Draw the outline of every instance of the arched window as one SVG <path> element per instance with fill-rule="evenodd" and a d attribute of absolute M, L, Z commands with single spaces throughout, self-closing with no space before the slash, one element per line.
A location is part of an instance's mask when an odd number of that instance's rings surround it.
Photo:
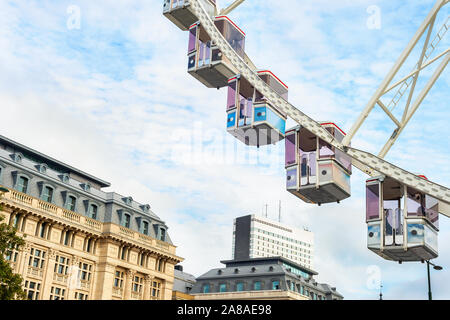
<path fill-rule="evenodd" d="M 97 216 L 98 208 L 95 204 L 91 204 L 89 207 L 89 217 L 93 219 L 97 219 Z"/>
<path fill-rule="evenodd" d="M 23 176 L 19 176 L 18 179 L 17 185 L 17 189 L 18 191 L 23 193 L 27 193 L 29 179 Z"/>
<path fill-rule="evenodd" d="M 53 188 L 49 187 L 50 186 L 46 186 L 43 188 L 42 195 L 42 200 L 47 202 L 51 203 L 53 199 Z"/>

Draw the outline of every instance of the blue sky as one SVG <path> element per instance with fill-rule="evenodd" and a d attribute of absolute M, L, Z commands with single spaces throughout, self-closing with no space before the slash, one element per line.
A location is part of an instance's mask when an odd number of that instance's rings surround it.
<path fill-rule="evenodd" d="M 186 271 L 198 276 L 231 257 L 232 222 L 235 217 L 251 213 L 260 214 L 267 203 L 270 217 L 278 218 L 278 201 L 282 200 L 282 221 L 298 227 L 306 226 L 315 233 L 315 268 L 319 273 L 318 281 L 334 284 L 347 299 L 377 299 L 378 291 L 369 285 L 374 265 L 379 270 L 385 299 L 427 299 L 426 266 L 419 263 L 398 265 L 381 259 L 366 249 L 366 227 L 364 219 L 364 175 L 355 169 L 352 179 L 352 197 L 340 204 L 318 207 L 306 205 L 284 190 L 283 145 L 251 151 L 225 132 L 225 90 L 209 90 L 186 73 L 187 36 L 162 15 L 162 0 L 98 1 L 1 1 L 0 6 L 0 99 L 3 112 L 1 134 L 113 183 L 111 189 L 145 203 L 149 202 L 156 213 L 166 221 Z M 332 120 L 347 132 L 359 114 L 434 4 L 432 0 L 358 1 L 309 0 L 293 1 L 248 0 L 229 16 L 246 32 L 246 51 L 259 68 L 270 69 L 289 86 L 289 101 L 317 121 Z M 412 172 L 426 174 L 431 180 L 448 186 L 450 175 L 448 168 L 449 143 L 447 126 L 450 76 L 446 70 L 386 159 Z M 386 117 L 377 109 L 352 142 L 358 148 L 377 153 L 393 129 Z M 446 245 L 450 240 L 450 224 L 447 218 L 441 217 L 440 255 L 436 262 L 446 269 L 432 274 L 434 298 L 450 299 L 450 250 Z M 381 29 L 371 29 L 367 27 L 370 5 L 381 9 Z M 80 28 L 68 28 L 71 5 L 79 9 Z M 439 27 L 450 12 L 446 7 L 436 23 Z M 416 61 L 412 60 L 405 65 L 403 76 L 410 71 Z M 436 52 L 449 47 L 448 35 Z"/>

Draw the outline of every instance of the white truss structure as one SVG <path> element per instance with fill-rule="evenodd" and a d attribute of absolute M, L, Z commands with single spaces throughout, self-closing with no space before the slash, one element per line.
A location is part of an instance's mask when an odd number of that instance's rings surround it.
<path fill-rule="evenodd" d="M 387 114 L 397 127 L 378 155 L 379 158 L 384 158 L 394 144 L 437 80 L 447 65 L 450 60 L 450 48 L 448 48 L 429 61 L 427 61 L 447 32 L 450 27 L 450 16 L 447 17 L 444 24 L 431 41 L 431 38 L 437 15 L 442 8 L 450 0 L 438 0 L 435 5 L 422 24 L 395 64 L 369 102 L 343 141 L 343 145 L 349 145 L 352 139 L 376 105 L 380 106 L 383 111 Z M 393 84 L 392 81 L 406 61 L 410 57 L 413 50 L 418 46 L 418 42 L 426 32 L 426 37 L 422 47 L 420 56 L 415 66 L 414 70 L 405 77 Z M 435 61 L 442 60 L 429 80 L 417 97 L 415 101 L 412 100 L 421 71 L 432 66 Z M 398 106 L 401 99 L 408 91 L 409 88 L 409 92 L 404 107 L 401 120 L 397 119 L 392 112 Z M 380 99 L 396 88 L 398 88 L 396 93 L 387 106 Z"/>
<path fill-rule="evenodd" d="M 265 82 L 260 79 L 255 70 L 254 65 L 247 62 L 239 56 L 216 28 L 211 18 L 204 9 L 199 0 L 190 0 L 191 5 L 202 26 L 221 51 L 231 62 L 241 75 L 245 78 L 274 105 L 275 105 L 292 119 L 323 140 L 338 149 L 348 154 L 353 159 L 352 164 L 370 176 L 374 176 L 382 174 L 390 177 L 409 187 L 417 189 L 438 199 L 443 204 L 440 208 L 440 212 L 450 217 L 450 189 L 446 187 L 419 177 L 388 162 L 379 157 L 369 153 L 349 146 L 352 136 L 348 137 L 346 141 L 340 143 L 326 130 L 318 123 L 285 100 L 269 87 Z M 408 54 L 419 39 L 419 34 L 423 34 L 431 22 L 426 21 L 435 19 L 435 15 L 443 5 L 449 2 L 449 0 L 439 0 L 433 10 L 399 60 L 400 64 L 405 60 Z M 448 62 L 449 56 L 448 52 L 441 55 L 445 57 L 435 74 L 427 85 L 429 87 L 418 104 L 415 102 L 404 118 L 404 128 L 415 111 Z M 385 91 L 400 66 L 390 72 L 375 96 L 379 96 Z M 413 75 L 417 75 L 426 66 L 423 64 L 424 54 Z M 373 97 L 373 106 L 365 109 L 372 109 L 379 99 Z M 362 118 L 366 118 L 369 113 L 365 112 Z M 352 130 L 353 135 L 357 130 Z M 435 61 L 430 61 L 429 64 Z"/>

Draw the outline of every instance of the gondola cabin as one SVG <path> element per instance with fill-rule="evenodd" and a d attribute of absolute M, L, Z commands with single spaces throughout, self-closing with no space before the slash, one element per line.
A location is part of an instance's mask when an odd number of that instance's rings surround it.
<path fill-rule="evenodd" d="M 260 146 L 273 144 L 285 138 L 285 130 L 286 116 L 273 105 L 247 81 L 244 77 L 238 75 L 228 80 L 227 115 L 227 131 L 235 137 L 247 145 L 254 146 Z M 288 87 L 271 72 L 267 70 L 257 71 L 260 78 L 282 97 L 286 100 L 288 99 Z"/>
<path fill-rule="evenodd" d="M 228 59 L 221 52 L 217 46 L 212 43 L 211 39 L 200 23 L 194 23 L 189 30 L 188 61 L 188 72 L 208 88 L 221 88 L 228 85 L 228 79 L 237 74 L 237 71 Z M 215 25 L 237 54 L 244 58 L 245 54 L 245 33 L 238 27 L 226 16 L 221 16 L 214 19 Z"/>
<path fill-rule="evenodd" d="M 187 31 L 191 25 L 198 21 L 197 17 L 192 10 L 189 0 L 164 0 L 163 9 L 163 14 L 178 27 L 183 31 Z M 201 3 L 209 15 L 209 16 L 214 17 L 216 14 L 216 0 L 200 0 Z"/>
<path fill-rule="evenodd" d="M 439 228 L 439 204 L 438 200 L 413 188 L 407 186 L 389 177 L 381 177 L 368 179 L 366 183 L 366 219 L 368 226 L 367 244 L 369 249 L 385 259 L 401 262 L 406 261 L 424 261 L 436 258 L 438 254 L 438 244 L 437 239 Z"/>
<path fill-rule="evenodd" d="M 350 179 L 352 171 L 351 162 L 351 158 L 343 152 L 335 148 L 322 140 L 302 126 L 298 126 L 286 132 L 285 143 L 285 164 L 287 175 L 286 182 L 287 190 L 307 203 L 312 203 L 320 205 L 326 203 L 339 202 L 351 196 Z M 337 141 L 341 142 L 346 134 L 335 124 L 330 122 L 325 122 L 320 124 L 333 135 Z"/>

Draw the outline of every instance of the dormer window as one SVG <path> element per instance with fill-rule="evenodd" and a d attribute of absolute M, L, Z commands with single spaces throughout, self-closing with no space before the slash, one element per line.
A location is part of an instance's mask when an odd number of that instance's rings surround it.
<path fill-rule="evenodd" d="M 80 185 L 83 190 L 87 192 L 90 192 L 91 188 L 91 185 L 88 183 L 84 183 Z"/>
<path fill-rule="evenodd" d="M 70 183 L 69 182 L 70 179 L 69 174 L 65 173 L 59 176 L 61 178 L 62 182 L 66 183 Z"/>
<path fill-rule="evenodd" d="M 48 168 L 49 167 L 45 164 L 40 164 L 36 166 L 36 167 L 38 171 L 39 172 L 43 174 L 46 174 L 46 172 Z"/>
<path fill-rule="evenodd" d="M 11 156 L 14 162 L 19 163 L 21 163 L 23 158 L 23 155 L 20 153 L 15 153 L 12 155 Z"/>
<path fill-rule="evenodd" d="M 142 205 L 140 206 L 143 212 L 148 213 L 149 213 L 150 209 L 151 208 L 149 204 L 144 204 L 146 205 Z"/>
<path fill-rule="evenodd" d="M 125 197 L 127 198 L 123 198 L 123 200 L 125 203 L 126 204 L 130 206 L 131 206 L 133 199 L 132 197 Z"/>
<path fill-rule="evenodd" d="M 235 270 L 234 268 L 234 273 L 237 274 L 239 273 L 239 269 L 237 267 Z"/>
<path fill-rule="evenodd" d="M 217 274 L 218 272 L 218 275 L 220 275 L 222 274 L 222 270 L 218 270 Z"/>

